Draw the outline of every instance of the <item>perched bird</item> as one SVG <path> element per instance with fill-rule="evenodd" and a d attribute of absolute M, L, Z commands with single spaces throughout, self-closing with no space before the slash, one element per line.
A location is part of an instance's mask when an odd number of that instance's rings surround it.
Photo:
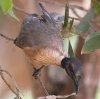
<path fill-rule="evenodd" d="M 32 14 L 31 16 L 27 16 L 24 21 L 22 25 L 22 27 L 19 35 L 14 42 L 16 46 L 20 47 L 23 50 L 29 61 L 36 69 L 38 71 L 44 66 L 54 65 L 59 66 L 65 69 L 70 78 L 73 80 L 75 86 L 75 90 L 78 91 L 80 78 L 80 67 L 81 65 L 79 60 L 75 58 L 73 58 L 67 57 L 67 53 L 66 55 L 63 49 L 63 40 L 60 29 L 59 28 L 55 19 L 48 13 L 40 3 L 40 6 L 42 10 L 43 15 L 39 16 L 36 14 Z M 59 73 L 58 75 L 60 75 Z"/>

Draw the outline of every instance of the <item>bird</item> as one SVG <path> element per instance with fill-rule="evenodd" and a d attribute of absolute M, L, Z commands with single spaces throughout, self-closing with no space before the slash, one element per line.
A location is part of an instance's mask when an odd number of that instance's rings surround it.
<path fill-rule="evenodd" d="M 45 66 L 53 65 L 58 66 L 59 66 L 64 69 L 69 76 L 72 80 L 74 84 L 76 93 L 77 93 L 79 89 L 80 75 L 81 75 L 80 71 L 81 63 L 79 59 L 75 57 L 68 57 L 68 56 L 65 52 L 63 48 L 63 40 L 61 32 L 57 23 L 57 20 L 53 18 L 51 14 L 46 10 L 45 9 L 41 3 L 39 3 L 40 6 L 43 14 L 42 15 L 34 14 L 31 15 L 26 17 L 23 22 L 22 25 L 20 32 L 18 36 L 14 41 L 14 44 L 20 48 L 22 49 L 30 63 L 31 63 L 36 70 L 35 74 L 37 75 L 40 70 Z M 60 75 L 59 73 L 58 75 Z"/>
<path fill-rule="evenodd" d="M 75 86 L 76 93 L 78 93 L 80 84 L 81 74 L 81 63 L 79 59 L 74 57 L 69 57 L 71 58 L 67 57 L 64 57 L 66 58 L 63 58 L 61 62 L 62 66 L 70 77 L 73 81 Z"/>

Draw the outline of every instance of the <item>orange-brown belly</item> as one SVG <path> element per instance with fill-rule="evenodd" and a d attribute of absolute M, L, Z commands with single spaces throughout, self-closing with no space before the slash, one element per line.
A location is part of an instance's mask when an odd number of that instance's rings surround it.
<path fill-rule="evenodd" d="M 50 48 L 46 47 L 38 47 L 34 48 L 30 47 L 26 47 L 25 49 L 24 47 L 24 51 L 29 60 L 34 66 L 39 67 L 42 65 L 60 65 L 60 63 L 63 57 L 64 57 L 63 53 L 62 53 L 58 50 L 51 47 Z"/>

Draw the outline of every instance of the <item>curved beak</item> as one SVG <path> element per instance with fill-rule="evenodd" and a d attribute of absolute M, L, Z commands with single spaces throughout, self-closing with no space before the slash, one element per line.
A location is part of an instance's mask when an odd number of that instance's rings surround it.
<path fill-rule="evenodd" d="M 80 80 L 80 75 L 76 75 L 76 73 L 72 70 L 69 68 L 65 68 L 65 69 L 67 73 L 73 81 L 74 83 L 76 94 L 77 94 L 79 90 Z"/>
<path fill-rule="evenodd" d="M 76 95 L 78 93 L 80 84 L 80 79 L 81 71 L 80 66 L 81 68 L 81 64 L 79 60 L 80 59 L 74 58 L 70 58 L 64 57 L 66 58 L 63 58 L 61 62 L 62 68 L 64 68 L 67 73 L 69 76 L 73 81 L 75 87 Z"/>

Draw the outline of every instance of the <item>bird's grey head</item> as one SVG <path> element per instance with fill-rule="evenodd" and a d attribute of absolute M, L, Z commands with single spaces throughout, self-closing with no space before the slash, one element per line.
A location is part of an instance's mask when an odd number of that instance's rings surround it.
<path fill-rule="evenodd" d="M 64 57 L 61 62 L 62 67 L 63 67 L 71 79 L 73 80 L 75 88 L 76 94 L 78 92 L 80 83 L 80 71 L 81 63 L 79 59 L 77 58 L 70 58 Z"/>

